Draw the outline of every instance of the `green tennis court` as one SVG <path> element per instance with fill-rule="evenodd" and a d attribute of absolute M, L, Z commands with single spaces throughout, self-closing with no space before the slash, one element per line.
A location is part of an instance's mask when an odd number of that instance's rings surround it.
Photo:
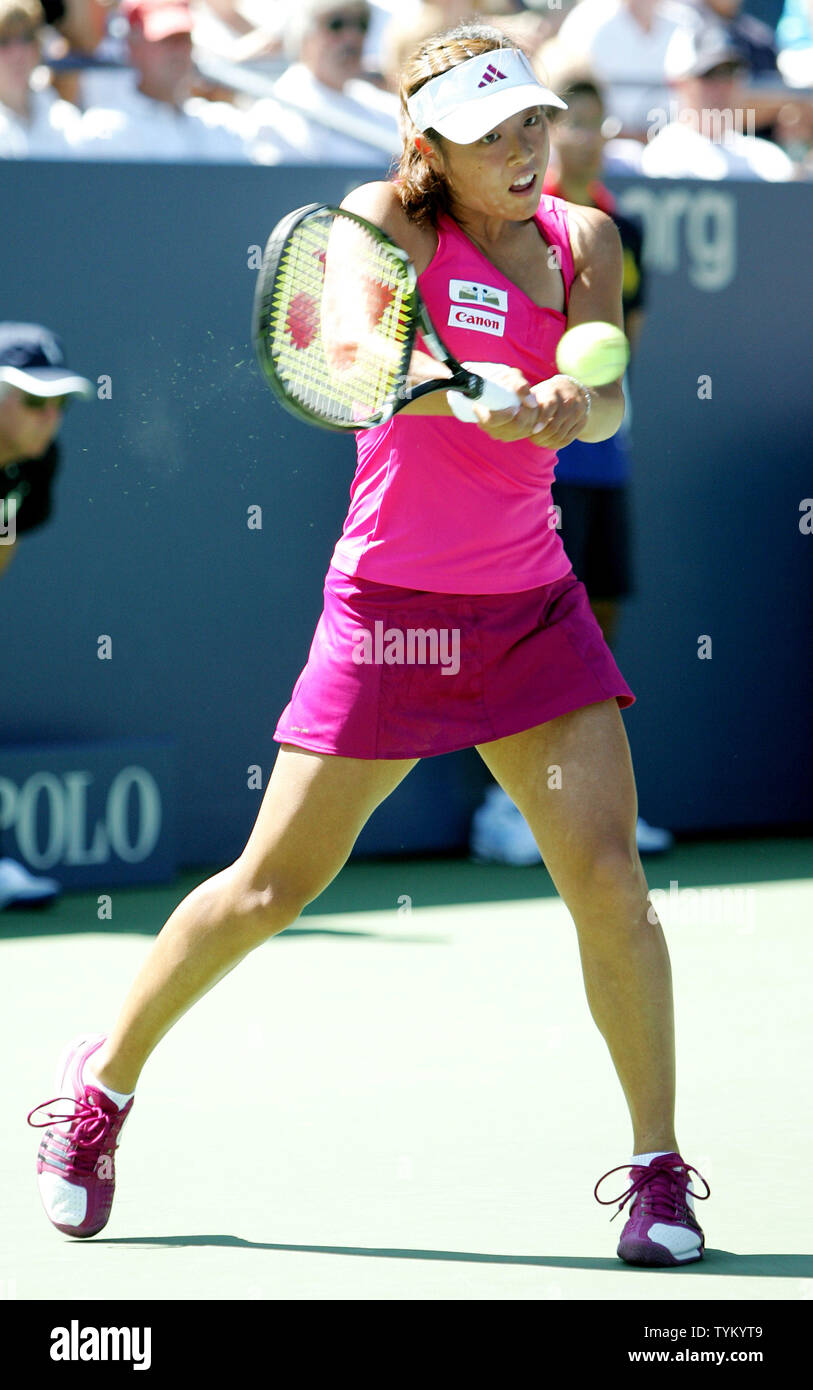
<path fill-rule="evenodd" d="M 90 1241 L 74 1241 L 53 1231 L 40 1207 L 34 1172 L 39 1135 L 24 1122 L 30 1108 L 54 1095 L 52 1076 L 59 1049 L 78 1030 L 108 1028 L 152 936 L 204 870 L 161 889 L 115 890 L 110 920 L 99 920 L 96 894 L 66 894 L 49 912 L 0 914 L 0 957 L 6 994 L 0 1027 L 9 1064 L 2 1157 L 5 1245 L 0 1261 L 0 1290 L 16 1299 L 409 1300 L 801 1300 L 813 1297 L 807 1184 L 809 1061 L 813 1048 L 808 982 L 813 898 L 813 840 L 753 840 L 685 845 L 645 865 L 669 942 L 674 975 L 678 1044 L 678 1138 L 684 1155 L 710 1182 L 711 1199 L 697 1207 L 707 1240 L 706 1260 L 689 1268 L 650 1272 L 621 1265 L 614 1253 L 623 1220 L 592 1197 L 597 1178 L 631 1156 L 624 1098 L 584 997 L 575 931 L 544 870 L 477 866 L 457 859 L 353 862 L 299 923 L 249 957 L 177 1025 L 148 1062 L 119 1154 L 116 1204 L 105 1232 Z M 624 1190 L 624 1172 L 601 1189 L 607 1197 Z"/>

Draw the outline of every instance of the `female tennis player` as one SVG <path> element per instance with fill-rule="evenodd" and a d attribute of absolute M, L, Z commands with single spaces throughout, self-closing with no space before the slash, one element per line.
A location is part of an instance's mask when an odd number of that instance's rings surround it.
<path fill-rule="evenodd" d="M 62 1054 L 59 1087 L 74 1107 L 30 1122 L 47 1129 L 38 1156 L 39 1188 L 48 1216 L 60 1231 L 83 1238 L 99 1232 L 108 1221 L 114 1190 L 114 1152 L 144 1063 L 175 1021 L 254 948 L 292 923 L 341 870 L 367 818 L 423 757 L 474 746 L 530 824 L 553 880 L 576 925 L 589 1009 L 608 1046 L 629 1109 L 634 1147 L 624 1191 L 604 1203 L 629 1207 L 617 1254 L 628 1263 L 670 1266 L 701 1259 L 705 1242 L 692 1207 L 691 1167 L 680 1156 L 674 1128 L 675 1063 L 670 962 L 635 847 L 636 795 L 628 746 L 619 710 L 633 701 L 561 545 L 549 496 L 557 449 L 576 439 L 596 441 L 614 434 L 623 416 L 619 384 L 591 391 L 555 371 L 555 347 L 566 328 L 597 319 L 621 325 L 622 257 L 617 229 L 604 213 L 541 195 L 549 148 L 545 107 L 564 105 L 538 79 L 526 57 L 494 29 L 466 25 L 425 42 L 406 65 L 402 80 L 404 151 L 395 180 L 364 185 L 345 204 L 380 227 L 410 254 L 431 317 L 459 361 L 501 363 L 504 382 L 522 398 L 518 409 L 493 412 L 478 404 L 474 423 L 457 418 L 445 391 L 423 397 L 388 422 L 357 434 L 358 462 L 347 520 L 327 574 L 324 607 L 305 668 L 274 734 L 281 747 L 253 831 L 239 860 L 192 891 L 159 934 L 109 1035 L 81 1035 Z M 374 634 L 377 621 L 392 629 L 459 634 L 457 663 L 398 664 L 360 658 L 359 634 Z M 416 351 L 411 364 L 413 383 L 438 376 L 438 363 Z"/>

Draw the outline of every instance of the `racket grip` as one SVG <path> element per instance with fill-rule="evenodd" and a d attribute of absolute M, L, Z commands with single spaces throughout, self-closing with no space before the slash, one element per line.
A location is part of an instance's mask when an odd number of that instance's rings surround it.
<path fill-rule="evenodd" d="M 514 392 L 485 376 L 482 369 L 491 364 L 463 364 L 483 377 L 483 388 L 479 395 L 474 398 L 459 391 L 453 390 L 447 391 L 447 398 L 454 415 L 460 420 L 467 423 L 478 423 L 474 408 L 477 403 L 491 411 L 519 409 L 520 399 Z"/>

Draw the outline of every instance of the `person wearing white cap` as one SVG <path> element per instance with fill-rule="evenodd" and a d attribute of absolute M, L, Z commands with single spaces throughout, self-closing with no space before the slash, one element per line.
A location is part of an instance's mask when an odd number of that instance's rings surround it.
<path fill-rule="evenodd" d="M 18 533 L 41 525 L 48 517 L 51 507 L 50 488 L 57 466 L 56 440 L 65 407 L 71 397 L 88 397 L 92 392 L 91 382 L 68 369 L 59 339 L 46 328 L 36 324 L 0 322 L 0 503 L 6 512 L 12 507 L 15 514 L 14 530 Z M 12 541 L 0 547 L 0 570 L 9 563 L 14 546 Z"/>
<path fill-rule="evenodd" d="M 564 105 L 537 77 L 528 59 L 493 28 L 463 26 L 428 40 L 405 66 L 401 84 L 404 147 L 397 176 L 353 190 L 344 204 L 387 232 L 412 259 L 430 315 L 458 359 L 483 362 L 519 396 L 518 406 L 496 412 L 479 402 L 468 420 L 446 390 L 424 395 L 378 427 L 356 433 L 358 460 L 348 515 L 325 579 L 325 607 L 303 671 L 273 734 L 281 746 L 249 841 L 239 859 L 186 896 L 159 933 L 108 1034 L 83 1030 L 65 1047 L 58 1085 L 78 1106 L 66 1133 L 29 1111 L 29 1124 L 46 1129 L 38 1155 L 39 1196 L 56 1229 L 82 1239 L 102 1231 L 112 1212 L 115 1152 L 144 1064 L 173 1024 L 254 949 L 292 924 L 340 871 L 366 821 L 422 758 L 473 746 L 524 814 L 576 926 L 588 1002 L 612 1056 L 630 1111 L 634 1146 L 629 1215 L 617 1253 L 630 1264 L 679 1265 L 702 1258 L 704 1238 L 691 1210 L 690 1169 L 678 1154 L 674 1128 L 674 1034 L 669 959 L 635 846 L 636 795 L 628 745 L 619 711 L 634 699 L 601 634 L 551 518 L 550 488 L 558 449 L 576 438 L 597 442 L 615 433 L 624 415 L 620 382 L 591 389 L 556 370 L 556 350 L 567 327 L 600 320 L 621 327 L 622 254 L 618 232 L 605 213 L 541 194 L 549 150 L 545 107 Z M 422 632 L 442 629 L 460 655 L 455 669 L 436 661 L 359 661 L 358 634 L 369 637 L 382 616 Z M 410 360 L 410 381 L 436 377 L 438 365 L 418 349 Z M 358 296 L 380 314 L 384 300 L 357 284 L 347 266 L 352 313 Z"/>
<path fill-rule="evenodd" d="M 665 54 L 675 33 L 692 27 L 698 19 L 691 5 L 677 0 L 581 0 L 568 15 L 559 31 L 557 43 L 565 61 L 582 61 L 607 90 L 607 114 L 618 122 L 620 135 L 642 140 L 649 123 L 648 114 L 653 107 L 662 107 L 669 97 L 664 72 Z"/>
<path fill-rule="evenodd" d="M 38 528 L 50 517 L 52 506 L 52 486 L 59 462 L 56 439 L 68 399 L 92 395 L 91 383 L 68 368 L 59 339 L 46 328 L 37 324 L 0 322 L 0 577 L 7 568 L 17 548 L 18 536 Z M 0 908 L 47 903 L 59 893 L 59 884 L 52 879 L 35 876 L 11 858 L 1 857 L 0 862 Z"/>
<path fill-rule="evenodd" d="M 366 0 L 300 0 L 291 9 L 284 33 L 284 48 L 290 64 L 275 85 L 274 94 L 288 109 L 282 117 L 281 132 L 301 162 L 358 165 L 385 169 L 399 149 L 398 104 L 396 97 L 363 78 L 363 59 L 365 42 L 371 20 L 371 9 Z M 259 145 L 280 126 L 279 110 L 273 98 L 257 102 L 250 115 Z"/>
<path fill-rule="evenodd" d="M 675 1068 L 670 962 L 664 935 L 650 902 L 636 843 L 636 794 L 621 710 L 633 701 L 551 522 L 550 491 L 557 451 L 573 441 L 597 442 L 612 436 L 623 422 L 624 398 L 620 381 L 591 391 L 556 367 L 556 347 L 565 329 L 598 319 L 621 327 L 623 262 L 620 238 L 612 220 L 596 208 L 571 204 L 542 192 L 550 147 L 545 109 L 566 104 L 541 82 L 525 54 L 493 28 L 467 25 L 428 39 L 405 65 L 401 79 L 403 155 L 393 182 L 368 184 L 348 195 L 343 206 L 377 224 L 410 254 L 431 319 L 459 361 L 491 361 L 487 372 L 518 393 L 519 407 L 495 412 L 475 403 L 473 423 L 463 423 L 444 393 L 428 394 L 375 430 L 359 432 L 351 509 L 328 574 L 348 575 L 356 585 L 398 585 L 400 608 L 414 597 L 413 621 L 461 624 L 460 672 L 469 695 L 468 721 L 437 698 L 429 735 L 406 695 L 380 699 L 373 726 L 391 757 L 475 745 L 493 777 L 521 811 L 576 926 L 586 991 L 594 1019 L 605 1038 L 629 1107 L 633 1138 L 630 1184 L 614 1201 L 631 1202 L 616 1253 L 629 1264 L 676 1266 L 703 1258 L 704 1237 L 693 1211 L 692 1170 L 680 1156 L 674 1128 Z M 303 714 L 315 708 L 321 670 L 318 653 L 305 670 L 274 737 L 312 749 Z M 416 352 L 411 363 L 412 382 L 437 376 L 437 363 Z M 332 751 L 352 753 L 337 737 Z M 588 667 L 598 686 L 583 683 Z M 420 711 L 419 688 L 408 689 Z"/>
<path fill-rule="evenodd" d="M 641 172 L 650 177 L 787 181 L 797 177 L 793 161 L 777 144 L 754 135 L 749 125 L 749 111 L 737 105 L 737 93 L 744 65 L 742 53 L 723 28 L 712 23 L 697 29 L 677 32 L 667 52 L 666 69 L 674 95 L 668 111 L 658 112 L 640 161 Z"/>

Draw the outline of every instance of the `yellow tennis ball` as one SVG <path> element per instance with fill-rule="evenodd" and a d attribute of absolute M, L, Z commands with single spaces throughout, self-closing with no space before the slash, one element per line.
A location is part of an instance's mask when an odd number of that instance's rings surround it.
<path fill-rule="evenodd" d="M 574 377 L 588 387 L 599 387 L 618 380 L 623 376 L 629 359 L 629 343 L 623 331 L 608 323 L 597 321 L 579 325 L 567 331 L 560 340 L 556 353 L 556 365 L 562 374 Z"/>

